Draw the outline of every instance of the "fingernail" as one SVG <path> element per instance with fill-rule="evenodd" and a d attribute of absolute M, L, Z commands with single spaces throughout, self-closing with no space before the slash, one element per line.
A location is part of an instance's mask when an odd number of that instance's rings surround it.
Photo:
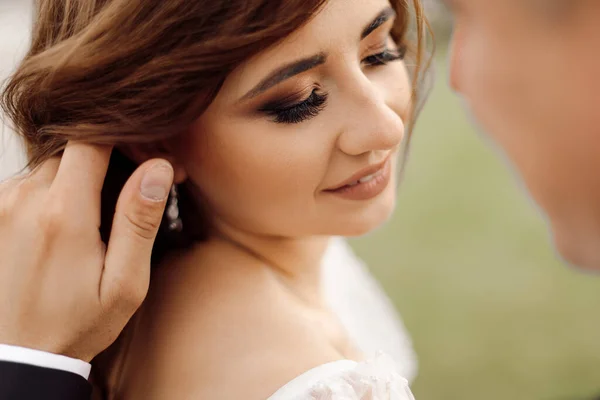
<path fill-rule="evenodd" d="M 162 201 L 166 199 L 172 186 L 173 172 L 171 165 L 165 162 L 161 162 L 156 164 L 148 170 L 146 171 L 141 183 L 141 193 L 143 197 L 155 201 Z"/>

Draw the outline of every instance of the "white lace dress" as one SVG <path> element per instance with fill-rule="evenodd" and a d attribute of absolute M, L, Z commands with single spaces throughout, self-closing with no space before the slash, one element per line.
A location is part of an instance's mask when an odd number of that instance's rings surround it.
<path fill-rule="evenodd" d="M 391 302 L 366 267 L 342 238 L 333 238 L 322 262 L 324 295 L 330 307 L 338 317 L 350 337 L 362 352 L 369 356 L 368 361 L 360 362 L 342 360 L 322 365 L 304 373 L 287 384 L 268 399 L 271 400 L 414 400 L 409 388 L 410 381 L 415 377 L 417 368 L 416 358 L 408 335 Z"/>

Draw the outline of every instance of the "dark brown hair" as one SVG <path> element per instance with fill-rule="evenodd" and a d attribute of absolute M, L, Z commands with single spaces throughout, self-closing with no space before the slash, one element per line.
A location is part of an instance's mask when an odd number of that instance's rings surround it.
<path fill-rule="evenodd" d="M 37 0 L 32 41 L 29 52 L 7 84 L 1 98 L 2 108 L 26 143 L 30 167 L 34 167 L 61 152 L 69 139 L 118 145 L 128 143 L 151 143 L 184 132 L 204 111 L 214 98 L 227 76 L 241 63 L 296 31 L 318 13 L 327 0 Z M 186 246 L 207 237 L 211 218 L 189 189 L 182 185 L 179 203 L 184 231 L 175 236 L 162 227 L 153 252 L 153 262 L 174 248 Z M 413 49 L 413 98 L 416 105 L 425 66 L 425 20 L 420 0 L 390 0 L 398 15 L 393 34 L 395 41 L 404 41 L 409 26 L 413 25 L 417 34 Z M 124 183 L 136 165 L 116 149 L 113 154 L 103 191 L 101 232 L 106 241 L 117 197 Z"/>
<path fill-rule="evenodd" d="M 184 132 L 203 112 L 214 98 L 228 74 L 244 61 L 286 37 L 311 19 L 328 0 L 37 0 L 31 48 L 2 93 L 1 106 L 26 144 L 30 168 L 60 153 L 69 140 L 116 144 L 139 142 L 151 143 Z M 179 205 L 184 231 L 174 235 L 162 226 L 152 255 L 155 264 L 170 250 L 183 247 L 208 236 L 211 218 L 198 200 L 198 193 L 192 196 L 190 187 L 181 185 Z M 398 41 L 404 41 L 409 25 L 414 24 L 417 34 L 413 49 L 413 96 L 416 104 L 424 70 L 425 20 L 420 0 L 392 0 L 398 16 L 392 35 Z M 103 240 L 107 239 L 118 194 L 136 165 L 115 149 L 103 191 L 102 230 Z M 411 7 L 415 18 L 411 21 Z"/>

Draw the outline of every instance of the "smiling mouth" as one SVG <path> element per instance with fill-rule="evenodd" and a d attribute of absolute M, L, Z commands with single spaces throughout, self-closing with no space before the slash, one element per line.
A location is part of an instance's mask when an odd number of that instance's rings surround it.
<path fill-rule="evenodd" d="M 372 174 L 361 178 L 355 182 L 351 183 L 345 186 L 355 186 L 359 184 L 360 183 L 365 183 L 369 182 L 377 177 L 382 175 L 383 173 L 383 168 L 380 169 L 380 170 Z"/>
<path fill-rule="evenodd" d="M 347 187 L 351 187 L 356 186 L 360 184 L 367 183 L 380 176 L 384 173 L 385 166 L 390 160 L 393 154 L 389 154 L 384 160 L 379 163 L 363 169 L 355 174 L 351 177 L 339 184 L 331 188 L 324 190 L 327 192 L 333 192 Z"/>
<path fill-rule="evenodd" d="M 385 161 L 362 172 L 357 174 L 361 178 L 352 177 L 343 184 L 333 189 L 324 190 L 324 192 L 346 200 L 356 200 L 354 201 L 368 200 L 376 197 L 386 189 L 391 179 L 392 170 L 391 163 L 391 157 L 387 157 Z"/>

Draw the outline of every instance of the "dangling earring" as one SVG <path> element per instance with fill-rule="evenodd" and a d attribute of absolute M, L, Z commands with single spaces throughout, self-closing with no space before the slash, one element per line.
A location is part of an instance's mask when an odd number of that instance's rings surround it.
<path fill-rule="evenodd" d="M 170 192 L 170 197 L 169 202 L 166 213 L 168 221 L 168 227 L 170 231 L 180 232 L 183 227 L 182 221 L 179 216 L 178 195 L 176 185 L 173 185 Z"/>

